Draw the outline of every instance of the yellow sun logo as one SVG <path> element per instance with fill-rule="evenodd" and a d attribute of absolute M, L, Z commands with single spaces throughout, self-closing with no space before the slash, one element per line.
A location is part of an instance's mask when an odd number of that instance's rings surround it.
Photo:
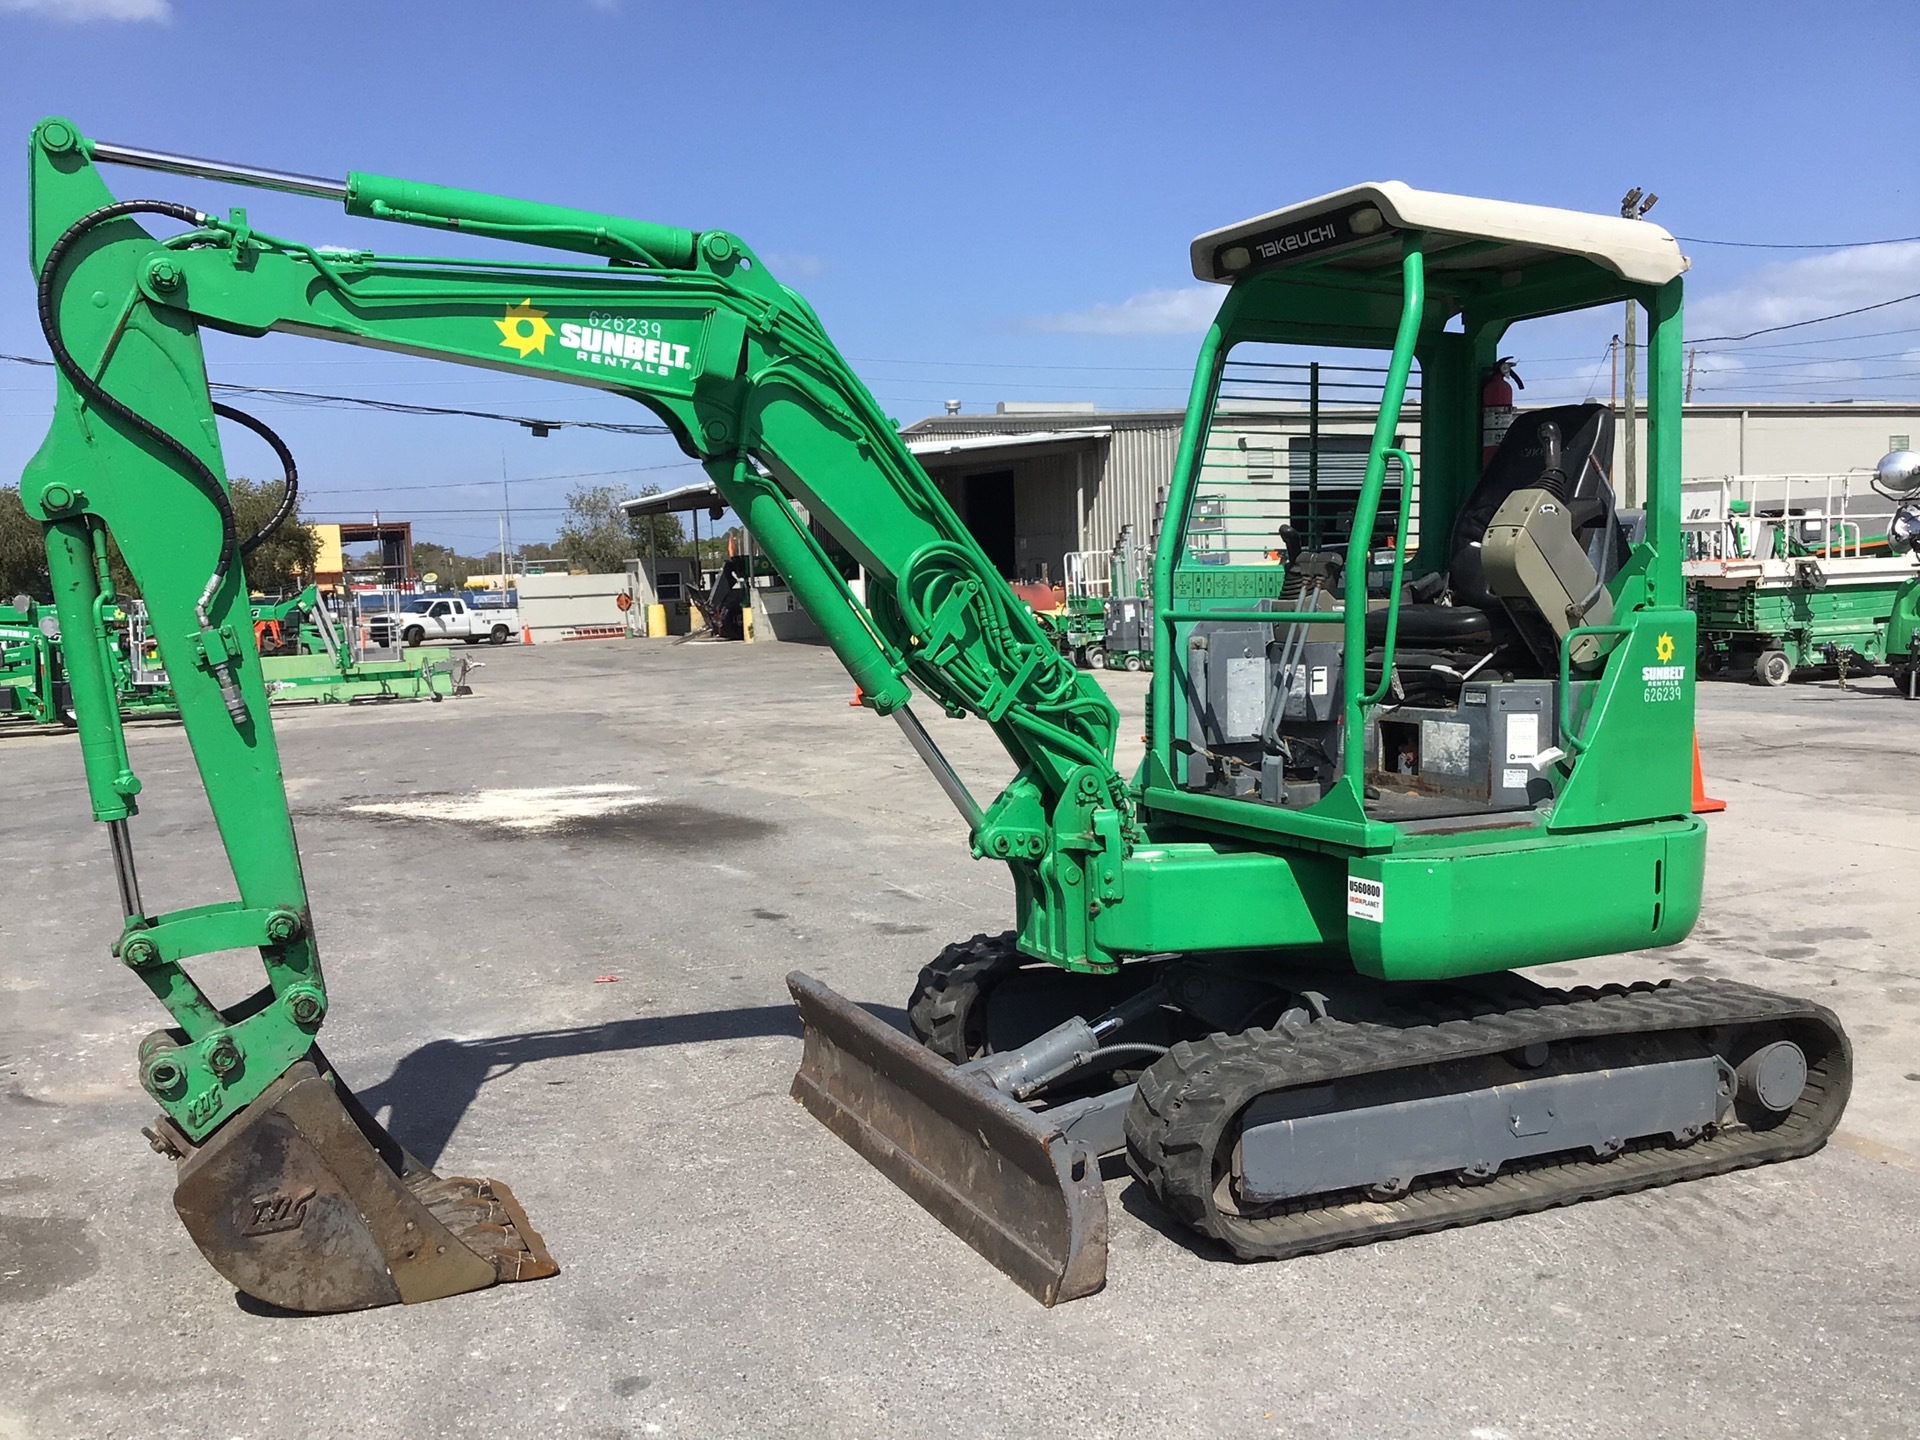
<path fill-rule="evenodd" d="M 1658 638 L 1656 644 L 1656 657 L 1663 664 L 1672 660 L 1675 650 L 1674 642 L 1670 633 L 1662 633 Z"/>
<path fill-rule="evenodd" d="M 522 359 L 535 350 L 543 354 L 546 342 L 555 332 L 545 318 L 546 312 L 532 309 L 530 298 L 506 309 L 504 318 L 494 322 L 503 335 L 501 346 L 514 348 Z"/>

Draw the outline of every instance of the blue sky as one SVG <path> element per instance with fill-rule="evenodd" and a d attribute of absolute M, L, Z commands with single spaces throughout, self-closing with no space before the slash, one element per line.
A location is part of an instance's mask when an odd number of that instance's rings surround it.
<path fill-rule="evenodd" d="M 334 176 L 367 170 L 741 234 L 807 297 L 891 414 L 910 421 L 954 397 L 979 410 L 1001 399 L 1087 399 L 1112 408 L 1181 405 L 1192 351 L 1216 296 L 1192 284 L 1185 248 L 1194 233 L 1365 178 L 1611 213 L 1632 183 L 1661 194 L 1652 218 L 1681 236 L 1800 244 L 1920 235 L 1920 157 L 1909 103 L 1912 3 L 1736 6 L 1411 4 L 1263 5 L 715 5 L 579 0 L 299 8 L 252 0 L 0 0 L 0 131 L 22 146 L 36 118 L 59 112 L 98 138 Z M 505 469 L 521 540 L 549 536 L 565 489 L 586 479 L 633 487 L 695 478 L 668 441 L 567 431 L 543 440 L 501 424 L 261 404 L 301 458 L 310 518 L 415 517 L 417 534 L 476 550 L 493 543 Z M 633 404 L 607 396 L 289 338 L 208 340 L 216 379 L 571 418 L 647 420 Z M 1920 291 L 1920 243 L 1834 251 L 1750 250 L 1688 244 L 1690 333 L 1739 332 Z M 1920 301 L 1745 346 L 1705 347 L 1696 398 L 1912 398 L 1920 387 Z M 115 169 L 117 193 L 165 196 L 214 210 L 245 203 L 260 227 L 306 240 L 412 251 L 447 246 L 444 237 L 349 220 L 330 205 Z M 1530 400 L 1605 394 L 1605 320 L 1546 333 L 1522 359 Z M 13 283 L 0 286 L 0 352 L 43 356 L 26 269 L 23 167 L 0 181 L 0 230 L 17 244 Z M 43 434 L 51 381 L 45 371 L 0 364 L 0 476 L 14 477 Z M 270 470 L 250 438 L 233 437 L 228 462 L 238 474 Z"/>

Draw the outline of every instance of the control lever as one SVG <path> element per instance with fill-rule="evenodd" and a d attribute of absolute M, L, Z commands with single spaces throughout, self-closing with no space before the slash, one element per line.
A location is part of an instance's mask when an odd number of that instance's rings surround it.
<path fill-rule="evenodd" d="M 1545 463 L 1538 482 L 1538 488 L 1546 490 L 1564 502 L 1570 498 L 1568 478 L 1562 466 L 1563 454 L 1559 427 L 1550 421 L 1541 425 L 1540 434 L 1544 450 Z"/>

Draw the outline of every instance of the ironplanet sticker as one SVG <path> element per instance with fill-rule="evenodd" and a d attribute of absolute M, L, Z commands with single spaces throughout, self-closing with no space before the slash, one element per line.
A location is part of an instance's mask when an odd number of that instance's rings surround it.
<path fill-rule="evenodd" d="M 1347 890 L 1347 912 L 1350 917 L 1383 924 L 1384 894 L 1384 884 L 1380 881 L 1349 875 Z"/>

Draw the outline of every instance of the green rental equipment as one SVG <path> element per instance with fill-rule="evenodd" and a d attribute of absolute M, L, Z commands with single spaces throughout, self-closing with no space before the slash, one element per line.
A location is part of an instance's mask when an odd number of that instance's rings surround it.
<path fill-rule="evenodd" d="M 1891 553 L 1920 556 L 1920 452 L 1901 450 L 1888 453 L 1877 465 L 1872 483 L 1875 490 L 1896 505 L 1888 524 L 1887 547 Z M 1904 584 L 1895 595 L 1886 629 L 1884 654 L 1897 690 L 1908 699 L 1920 698 L 1920 575 Z"/>
<path fill-rule="evenodd" d="M 386 661 L 357 654 L 353 638 L 339 622 L 314 583 L 294 595 L 276 601 L 256 600 L 250 608 L 255 644 L 261 658 L 262 675 L 271 704 L 354 703 L 426 699 L 436 702 L 471 693 L 466 680 L 473 664 L 464 658 L 455 662 L 448 647 L 420 647 Z"/>
<path fill-rule="evenodd" d="M 1888 648 L 1889 626 L 1897 601 L 1917 576 L 1914 551 L 1895 534 L 1899 520 L 1882 506 L 1902 504 L 1903 497 L 1877 472 L 1865 477 L 1878 502 L 1856 492 L 1861 477 L 1853 473 L 1825 476 L 1740 476 L 1687 482 L 1683 497 L 1687 550 L 1683 565 L 1698 629 L 1702 674 L 1749 674 L 1755 683 L 1778 687 L 1809 671 L 1836 671 L 1840 678 L 1871 675 L 1883 664 L 1900 673 L 1909 659 L 1901 647 Z M 1870 532 L 1881 523 L 1892 527 L 1884 540 Z"/>
<path fill-rule="evenodd" d="M 105 143 L 50 118 L 31 137 L 32 259 L 41 320 L 60 377 L 50 433 L 23 477 L 26 507 L 44 527 L 61 631 L 95 635 L 109 532 L 141 587 L 239 897 L 156 914 L 141 899 L 132 840 L 139 791 L 98 647 L 69 645 L 66 657 L 93 815 L 108 827 L 125 926 L 113 950 L 172 1014 L 139 1048 L 140 1080 L 162 1113 L 149 1139 L 177 1164 L 175 1207 L 203 1254 L 243 1292 L 297 1311 L 428 1299 L 556 1269 L 505 1185 L 433 1175 L 377 1125 L 316 1045 L 328 1004 L 254 636 L 199 335 L 289 333 L 596 388 L 636 399 L 697 460 L 849 671 L 865 708 L 893 719 L 959 813 L 973 853 L 1011 877 L 1011 928 L 948 945 L 918 975 L 907 1034 L 801 973 L 789 977 L 804 1029 L 795 1098 L 970 1245 L 1045 1304 L 1085 1295 L 1105 1278 L 1109 1157 L 1172 1219 L 1244 1258 L 1284 1257 L 1492 1219 L 1810 1154 L 1832 1133 L 1850 1090 L 1850 1045 L 1827 1009 L 1722 978 L 1559 991 L 1524 977 L 1526 967 L 1677 943 L 1700 911 L 1707 831 L 1689 811 L 1696 633 L 1680 577 L 1681 275 L 1687 263 L 1664 230 L 1635 221 L 1367 183 L 1208 233 L 1193 242 L 1193 272 L 1223 296 L 1200 350 L 1149 579 L 1151 672 L 1144 759 L 1130 778 L 1115 767 L 1116 706 L 1055 647 L 923 471 L 807 304 L 739 237 L 368 174 L 324 179 Z M 1483 464 L 1480 391 L 1514 322 L 1632 301 L 1650 314 L 1649 479 L 1644 527 L 1623 522 L 1607 483 L 1612 416 L 1599 404 L 1522 411 Z M 1316 548 L 1283 539 L 1295 499 L 1287 465 L 1254 466 L 1298 416 L 1266 389 L 1300 347 L 1367 352 L 1365 454 Z M 306 245 L 175 199 L 115 199 L 100 177 L 108 165 L 167 175 L 170 192 L 225 182 L 329 201 L 349 215 L 517 245 L 483 261 Z M 981 802 L 916 713 L 921 708 L 988 724 L 1017 773 Z M 196 956 L 257 949 L 265 988 L 222 1008 L 189 975 Z M 863 598 L 840 576 L 829 543 L 865 568 Z"/>
<path fill-rule="evenodd" d="M 74 723 L 71 699 L 61 660 L 57 615 L 50 606 L 38 604 L 28 595 L 18 595 L 10 605 L 0 606 L 0 720 L 15 720 L 35 724 Z"/>

